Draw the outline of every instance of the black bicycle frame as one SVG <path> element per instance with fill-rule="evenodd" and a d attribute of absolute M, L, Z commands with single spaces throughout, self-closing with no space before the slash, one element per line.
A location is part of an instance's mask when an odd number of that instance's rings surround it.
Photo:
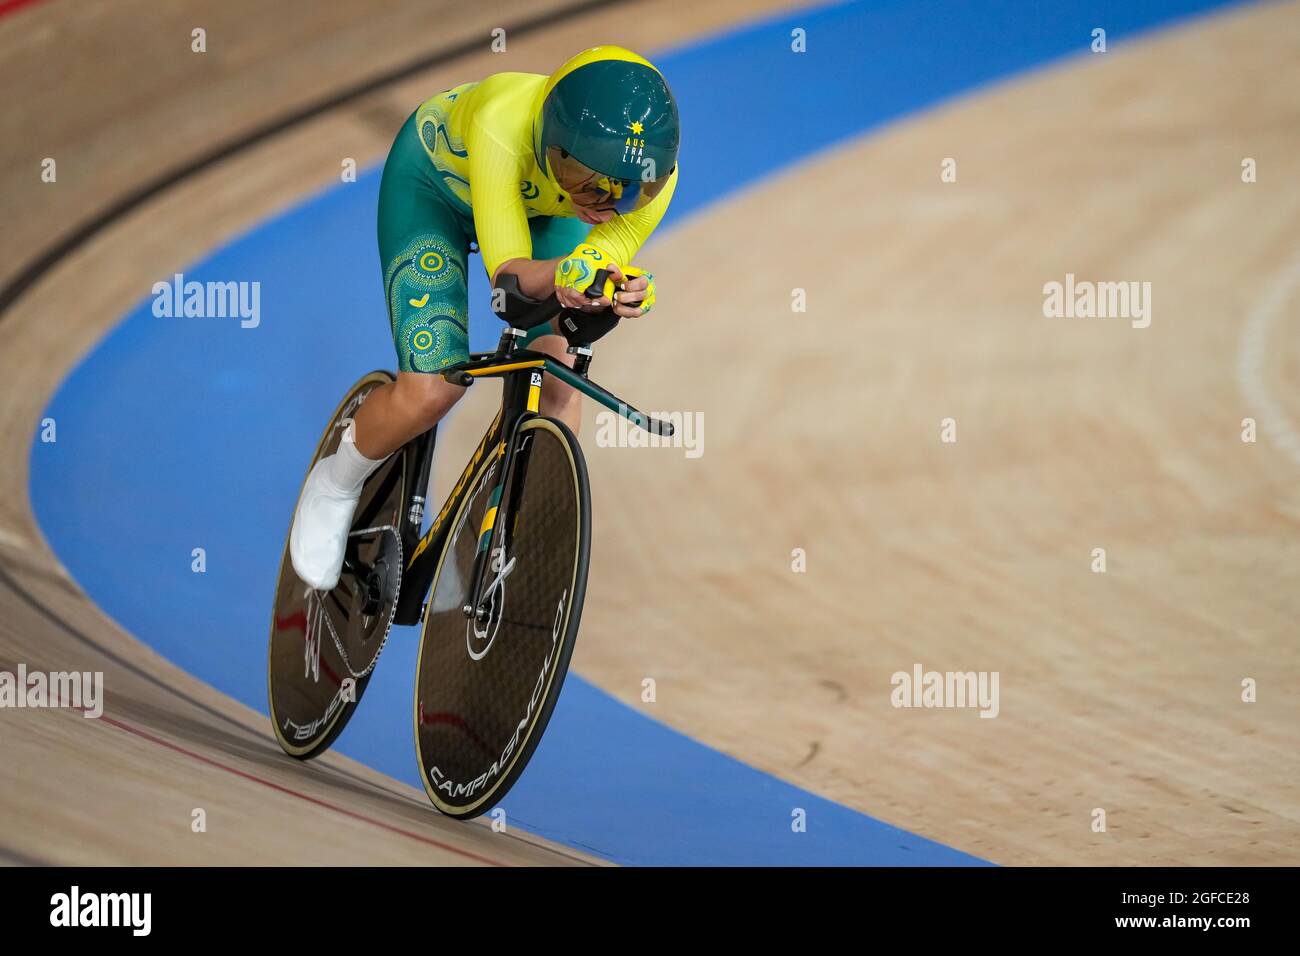
<path fill-rule="evenodd" d="M 507 527 L 516 502 L 504 500 L 503 490 L 516 454 L 514 437 L 521 423 L 536 414 L 536 405 L 545 374 L 552 375 L 647 431 L 664 436 L 673 435 L 673 425 L 639 411 L 586 377 L 591 357 L 590 344 L 575 346 L 576 362 L 573 369 L 543 353 L 517 347 L 516 340 L 526 334 L 522 328 L 505 329 L 495 353 L 474 353 L 469 361 L 444 370 L 443 377 L 451 383 L 468 386 L 480 377 L 503 377 L 502 408 L 480 441 L 473 455 L 426 533 L 420 534 L 437 426 L 412 441 L 406 462 L 408 499 L 404 504 L 401 533 L 405 566 L 394 622 L 400 625 L 417 625 L 450 527 L 449 518 L 459 509 L 464 497 L 472 492 L 471 481 L 486 457 L 493 454 L 503 457 L 490 500 L 498 508 L 490 528 L 480 529 L 477 554 L 465 602 L 473 613 L 480 613 L 484 571 L 499 539 L 500 529 Z"/>

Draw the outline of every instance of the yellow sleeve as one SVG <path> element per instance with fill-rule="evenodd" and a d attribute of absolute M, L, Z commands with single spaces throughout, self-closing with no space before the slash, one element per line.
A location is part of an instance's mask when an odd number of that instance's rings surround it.
<path fill-rule="evenodd" d="M 659 194 L 647 205 L 630 213 L 613 217 L 610 221 L 594 227 L 587 238 L 587 242 L 596 246 L 608 254 L 620 265 L 630 265 L 639 250 L 661 221 L 671 201 L 676 185 L 680 168 L 680 162 L 671 174 L 667 183 Z"/>
<path fill-rule="evenodd" d="M 473 120 L 465 138 L 469 156 L 469 172 L 471 204 L 480 252 L 490 280 L 500 265 L 513 258 L 531 258 L 532 245 L 526 210 L 520 192 L 520 183 L 525 177 L 528 159 L 517 155 L 511 148 L 497 139 L 478 121 Z"/>

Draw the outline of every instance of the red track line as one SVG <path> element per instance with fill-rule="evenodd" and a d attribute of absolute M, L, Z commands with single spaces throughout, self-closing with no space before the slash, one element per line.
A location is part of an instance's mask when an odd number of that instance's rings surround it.
<path fill-rule="evenodd" d="M 15 12 L 21 8 L 40 1 L 38 0 L 0 0 L 0 16 L 10 13 Z"/>
<path fill-rule="evenodd" d="M 313 804 L 437 848 L 492 866 L 504 866 L 508 865 L 395 826 L 382 821 L 291 789 L 230 766 L 167 741 L 117 719 L 102 715 L 96 719 L 159 745 L 240 777 Z M 85 708 L 71 708 L 79 711 Z"/>

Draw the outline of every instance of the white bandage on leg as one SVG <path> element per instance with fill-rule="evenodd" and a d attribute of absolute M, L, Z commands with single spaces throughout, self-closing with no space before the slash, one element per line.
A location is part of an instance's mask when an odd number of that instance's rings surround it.
<path fill-rule="evenodd" d="M 352 441 L 345 437 L 335 454 L 318 461 L 305 482 L 290 535 L 290 552 L 292 564 L 300 578 L 311 587 L 320 590 L 330 590 L 337 584 L 342 568 L 351 523 L 365 480 L 387 459 L 373 460 L 361 454 Z"/>

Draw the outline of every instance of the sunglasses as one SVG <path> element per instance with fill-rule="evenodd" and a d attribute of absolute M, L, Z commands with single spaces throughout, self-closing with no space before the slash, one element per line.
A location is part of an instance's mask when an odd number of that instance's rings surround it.
<path fill-rule="evenodd" d="M 560 148 L 552 147 L 548 152 L 551 169 L 559 185 L 578 204 L 599 209 L 612 209 L 620 213 L 630 212 L 657 196 L 667 181 L 667 176 L 648 182 L 611 177 L 592 170 Z"/>

